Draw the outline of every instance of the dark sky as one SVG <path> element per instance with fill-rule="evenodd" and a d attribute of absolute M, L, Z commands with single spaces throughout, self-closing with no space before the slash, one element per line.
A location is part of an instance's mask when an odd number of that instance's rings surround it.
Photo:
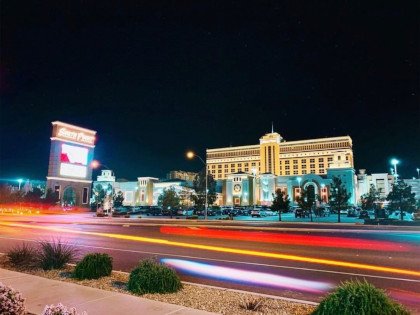
<path fill-rule="evenodd" d="M 171 169 L 198 170 L 201 163 L 184 160 L 184 152 L 191 147 L 204 157 L 205 149 L 233 145 L 257 144 L 260 136 L 269 131 L 273 120 L 276 131 L 287 140 L 299 140 L 330 136 L 350 135 L 353 139 L 356 169 L 365 168 L 370 172 L 385 172 L 389 170 L 389 159 L 394 156 L 401 160 L 400 171 L 405 178 L 417 175 L 415 169 L 420 166 L 419 32 L 419 1 L 288 1 L 276 3 L 235 1 L 147 1 L 30 1 L 2 0 L 1 5 L 1 151 L 0 178 L 46 178 L 52 121 L 59 120 L 99 131 L 95 157 L 113 169 L 118 177 L 133 179 L 139 176 L 162 176 Z"/>

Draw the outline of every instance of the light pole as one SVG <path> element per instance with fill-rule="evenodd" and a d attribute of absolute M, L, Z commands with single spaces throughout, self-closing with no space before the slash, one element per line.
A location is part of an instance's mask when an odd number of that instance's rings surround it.
<path fill-rule="evenodd" d="M 398 177 L 397 168 L 397 164 L 399 164 L 399 161 L 398 160 L 394 158 L 394 159 L 391 160 L 391 164 L 394 166 L 394 170 L 395 182 L 396 184 Z"/>
<path fill-rule="evenodd" d="M 417 178 L 419 179 L 420 177 L 420 169 L 418 168 L 416 169 L 418 176 Z"/>
<path fill-rule="evenodd" d="M 208 192 L 207 193 L 208 187 L 208 175 L 207 164 L 200 156 L 196 154 L 192 151 L 188 151 L 186 155 L 188 159 L 192 159 L 195 157 L 196 157 L 204 164 L 205 168 L 205 207 L 204 212 L 205 216 L 205 220 L 207 220 L 207 216 L 208 200 L 207 196 Z"/>
<path fill-rule="evenodd" d="M 302 178 L 301 177 L 297 177 L 296 180 L 298 181 L 299 189 L 299 198 L 300 198 L 302 194 L 301 189 L 301 184 Z"/>
<path fill-rule="evenodd" d="M 19 179 L 17 180 L 19 185 L 19 186 L 18 190 L 19 189 L 20 192 L 21 188 L 21 184 L 23 181 L 23 179 Z"/>

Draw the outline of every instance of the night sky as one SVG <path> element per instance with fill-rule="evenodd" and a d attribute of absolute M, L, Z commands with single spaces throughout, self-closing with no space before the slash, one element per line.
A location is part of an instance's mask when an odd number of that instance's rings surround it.
<path fill-rule="evenodd" d="M 194 149 L 204 157 L 206 148 L 256 144 L 264 133 L 269 132 L 274 121 L 274 129 L 289 141 L 323 137 L 348 135 L 352 136 L 356 169 L 365 168 L 370 172 L 388 172 L 390 167 L 389 158 L 396 157 L 401 160 L 399 171 L 405 179 L 416 176 L 416 167 L 420 167 L 419 1 L 290 1 L 277 3 L 234 1 L 147 1 L 30 1 L 2 0 L 1 5 L 1 117 L 0 178 L 44 179 L 47 173 L 51 128 L 51 121 L 59 120 L 97 130 L 98 136 L 94 157 L 114 170 L 119 178 L 134 179 L 141 175 L 162 177 L 170 170 L 197 170 L 201 168 L 200 161 L 189 161 L 184 158 L 187 149 Z"/>

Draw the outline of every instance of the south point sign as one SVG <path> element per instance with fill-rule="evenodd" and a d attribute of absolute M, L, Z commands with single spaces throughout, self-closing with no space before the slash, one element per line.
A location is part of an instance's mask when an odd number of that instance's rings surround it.
<path fill-rule="evenodd" d="M 68 124 L 56 121 L 57 122 L 52 122 L 53 126 L 53 137 L 61 140 L 74 142 L 76 143 L 85 144 L 90 146 L 94 146 L 95 140 L 96 131 L 91 130 Z"/>

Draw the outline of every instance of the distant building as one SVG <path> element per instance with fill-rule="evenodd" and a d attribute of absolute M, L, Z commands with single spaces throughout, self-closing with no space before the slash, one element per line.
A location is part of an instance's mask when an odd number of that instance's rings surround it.
<path fill-rule="evenodd" d="M 404 179 L 404 182 L 410 186 L 411 186 L 411 189 L 412 193 L 415 193 L 415 197 L 417 201 L 418 200 L 420 199 L 420 179 L 413 178 L 411 179 Z"/>
<path fill-rule="evenodd" d="M 96 135 L 96 131 L 65 123 L 55 120 L 52 124 L 52 131 L 47 181 L 47 189 L 50 188 L 57 193 L 61 203 L 66 205 L 89 206 L 89 198 L 92 181 L 92 169 L 91 164 L 94 154 Z"/>
<path fill-rule="evenodd" d="M 193 182 L 198 173 L 194 172 L 190 172 L 177 170 L 173 170 L 173 171 L 168 172 L 166 178 L 172 180 L 180 179 L 188 182 Z"/>
<path fill-rule="evenodd" d="M 365 169 L 360 169 L 357 175 L 357 184 L 358 200 L 363 195 L 369 193 L 370 187 L 372 184 L 379 192 L 381 198 L 386 198 L 389 193 L 392 189 L 392 186 L 394 182 L 394 176 L 390 174 L 386 173 L 376 173 L 369 175 L 367 174 Z"/>
<path fill-rule="evenodd" d="M 356 179 L 353 161 L 352 139 L 348 136 L 294 141 L 285 141 L 280 134 L 273 131 L 261 137 L 259 144 L 242 146 L 207 149 L 206 154 L 206 159 L 208 171 L 222 185 L 223 205 L 250 205 L 257 204 L 270 205 L 275 191 L 279 189 L 283 190 L 294 203 L 300 195 L 301 189 L 308 188 L 311 194 L 319 195 L 324 202 L 328 202 L 330 187 L 333 176 L 340 177 L 347 190 L 351 193 L 350 204 L 356 204 Z"/>

